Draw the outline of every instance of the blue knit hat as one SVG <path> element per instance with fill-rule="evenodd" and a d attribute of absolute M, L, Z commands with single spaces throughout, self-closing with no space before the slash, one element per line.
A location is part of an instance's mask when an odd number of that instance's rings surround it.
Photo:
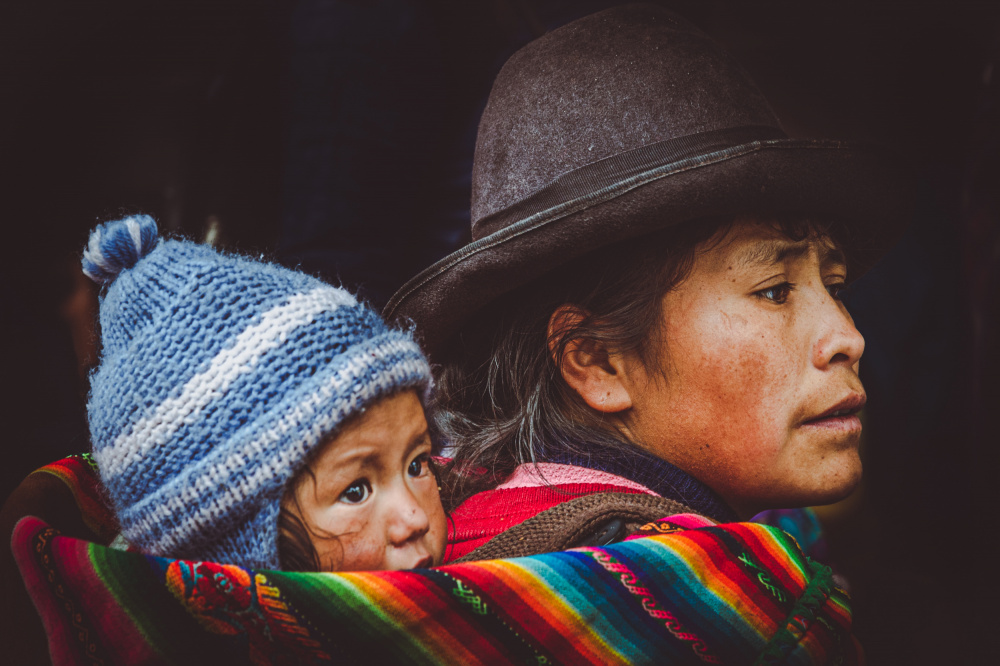
<path fill-rule="evenodd" d="M 88 411 L 94 455 L 128 542 L 148 553 L 181 558 L 214 560 L 259 569 L 278 569 L 277 523 L 283 491 L 310 453 L 346 420 L 380 398 L 407 388 L 416 388 L 422 399 L 430 384 L 429 366 L 410 333 L 389 329 L 377 314 L 345 291 L 286 268 L 220 253 L 192 242 L 159 239 L 155 222 L 149 216 L 135 216 L 103 224 L 93 231 L 82 260 L 84 273 L 106 287 L 101 300 L 102 360 L 92 379 Z"/>

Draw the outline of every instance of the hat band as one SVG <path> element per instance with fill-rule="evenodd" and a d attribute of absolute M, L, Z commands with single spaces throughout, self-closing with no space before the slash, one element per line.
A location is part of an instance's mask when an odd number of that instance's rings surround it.
<path fill-rule="evenodd" d="M 712 153 L 736 149 L 743 153 L 747 144 L 787 139 L 787 135 L 779 128 L 771 126 L 741 126 L 697 133 L 647 145 L 588 164 L 563 174 L 544 187 L 516 203 L 473 223 L 472 239 L 480 239 L 521 220 L 584 198 L 594 198 L 593 204 L 617 196 L 619 187 L 654 170 L 690 160 L 695 162 L 687 168 L 700 166 L 697 160 L 714 161 Z M 677 170 L 668 169 L 654 176 L 661 177 Z"/>
<path fill-rule="evenodd" d="M 686 171 L 715 164 L 767 149 L 836 149 L 850 147 L 851 142 L 817 139 L 791 139 L 780 129 L 769 126 L 744 126 L 704 132 L 649 145 L 589 164 L 564 174 L 545 187 L 515 204 L 473 223 L 472 242 L 425 269 L 402 286 L 384 308 L 383 315 L 389 319 L 394 318 L 402 306 L 413 294 L 435 278 L 474 256 L 566 217 L 608 201 L 655 181 Z"/>

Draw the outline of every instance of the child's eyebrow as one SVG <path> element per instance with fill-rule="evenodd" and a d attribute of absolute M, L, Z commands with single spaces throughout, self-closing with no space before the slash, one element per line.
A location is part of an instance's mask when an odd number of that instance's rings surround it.
<path fill-rule="evenodd" d="M 430 437 L 430 432 L 429 428 L 425 428 L 420 433 L 413 437 L 408 448 L 411 450 L 426 443 L 432 443 Z"/>
<path fill-rule="evenodd" d="M 807 254 L 813 246 L 817 246 L 821 265 L 836 264 L 846 265 L 846 256 L 840 248 L 821 242 L 806 240 L 795 242 L 779 240 L 757 242 L 739 253 L 735 258 L 735 263 L 741 268 L 766 267 L 792 259 L 797 259 Z"/>
<path fill-rule="evenodd" d="M 374 447 L 366 447 L 362 449 L 352 451 L 344 455 L 337 460 L 337 467 L 353 466 L 362 467 L 369 466 L 378 459 L 379 455 L 378 449 Z"/>
<path fill-rule="evenodd" d="M 372 466 L 381 463 L 381 446 L 376 444 L 366 444 L 360 448 L 346 454 L 339 460 L 338 464 L 342 466 L 353 465 L 360 467 Z M 430 439 L 430 433 L 429 428 L 426 428 L 411 438 L 406 447 L 407 453 L 429 441 Z"/>

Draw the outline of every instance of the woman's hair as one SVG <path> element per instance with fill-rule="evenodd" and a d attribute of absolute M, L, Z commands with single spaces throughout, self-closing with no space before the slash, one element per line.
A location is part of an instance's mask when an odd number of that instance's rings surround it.
<path fill-rule="evenodd" d="M 663 296 L 689 275 L 698 246 L 714 237 L 721 240 L 734 222 L 729 218 L 697 221 L 597 250 L 506 296 L 458 336 L 437 377 L 437 422 L 444 439 L 451 444 L 455 467 L 467 481 L 455 491 L 455 499 L 500 482 L 519 465 L 561 457 L 584 456 L 596 461 L 635 447 L 604 414 L 590 408 L 564 380 L 558 367 L 569 342 L 582 339 L 598 341 L 614 352 L 633 352 L 646 368 L 663 368 L 659 338 Z M 770 215 L 759 219 L 772 220 L 781 232 L 794 240 L 828 232 L 824 226 L 797 216 L 777 217 Z M 586 315 L 571 327 L 549 333 L 549 321 L 555 310 L 566 303 L 577 307 Z"/>

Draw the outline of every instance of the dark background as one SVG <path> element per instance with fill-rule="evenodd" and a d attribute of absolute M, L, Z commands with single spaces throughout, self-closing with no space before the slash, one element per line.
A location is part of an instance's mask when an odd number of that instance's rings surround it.
<path fill-rule="evenodd" d="M 380 305 L 404 280 L 467 239 L 470 166 L 476 125 L 493 77 L 509 53 L 545 30 L 613 3 L 587 1 L 449 0 L 124 2 L 124 0 L 5 4 L 0 13 L 0 219 L 6 252 L 2 269 L 4 399 L 0 500 L 32 469 L 69 453 L 89 449 L 84 410 L 88 370 L 97 362 L 96 289 L 79 273 L 79 254 L 94 223 L 129 212 L 149 212 L 165 230 L 270 258 L 349 285 Z M 845 503 L 823 512 L 833 557 L 853 585 L 856 629 L 873 663 L 969 663 L 994 653 L 990 638 L 998 625 L 993 538 L 998 516 L 994 487 L 1000 438 L 992 421 L 998 413 L 1000 297 L 1000 103 L 997 62 L 1000 51 L 1000 2 L 733 2 L 690 0 L 665 3 L 705 30 L 739 58 L 771 101 L 790 134 L 868 140 L 894 149 L 917 183 L 914 222 L 896 250 L 851 290 L 847 301 L 868 344 L 861 372 L 871 400 L 865 414 L 865 486 Z"/>

